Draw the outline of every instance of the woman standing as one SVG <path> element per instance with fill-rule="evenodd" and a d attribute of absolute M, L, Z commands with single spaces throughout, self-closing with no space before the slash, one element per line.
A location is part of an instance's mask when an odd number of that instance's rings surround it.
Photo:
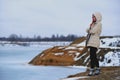
<path fill-rule="evenodd" d="M 90 50 L 90 58 L 91 62 L 90 60 L 90 66 L 91 68 L 89 74 L 88 73 L 89 76 L 96 75 L 100 74 L 99 62 L 98 61 L 96 53 L 98 48 L 99 48 L 100 44 L 100 37 L 102 26 L 101 22 L 102 18 L 101 14 L 98 12 L 97 12 L 93 14 L 92 17 L 92 23 L 90 25 L 89 29 L 87 29 L 87 33 L 88 33 L 86 40 L 86 48 L 87 46 Z"/>

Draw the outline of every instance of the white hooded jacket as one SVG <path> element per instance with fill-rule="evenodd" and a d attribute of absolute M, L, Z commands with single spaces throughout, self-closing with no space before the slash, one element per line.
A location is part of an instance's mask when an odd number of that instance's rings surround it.
<path fill-rule="evenodd" d="M 87 47 L 88 46 L 99 48 L 100 44 L 100 36 L 102 28 L 102 24 L 101 23 L 102 17 L 100 13 L 98 12 L 97 12 L 93 14 L 96 18 L 97 20 L 95 23 L 95 25 L 92 25 L 91 29 L 89 29 L 89 32 L 91 35 L 87 43 Z M 88 33 L 88 30 L 87 31 Z"/>

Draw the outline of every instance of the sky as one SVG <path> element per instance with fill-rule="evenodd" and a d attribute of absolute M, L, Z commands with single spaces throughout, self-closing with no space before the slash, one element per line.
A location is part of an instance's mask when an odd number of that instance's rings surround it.
<path fill-rule="evenodd" d="M 120 35 L 120 29 L 119 25 L 120 21 L 120 5 L 119 7 L 120 0 L 0 0 L 0 37 L 7 37 L 11 34 L 15 34 L 25 36 L 29 36 L 31 37 L 35 35 L 39 35 L 43 37 L 46 36 L 50 36 L 54 34 L 64 35 L 73 34 L 80 36 L 85 36 L 86 34 L 86 30 L 91 22 L 92 18 L 91 17 L 94 12 L 100 12 L 102 15 L 102 34 L 100 35 Z"/>

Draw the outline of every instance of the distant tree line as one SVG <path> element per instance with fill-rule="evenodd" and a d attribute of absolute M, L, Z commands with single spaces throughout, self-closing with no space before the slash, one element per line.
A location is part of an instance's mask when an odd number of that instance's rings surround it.
<path fill-rule="evenodd" d="M 71 34 L 70 34 L 66 36 L 62 35 L 57 35 L 59 34 L 55 35 L 54 34 L 50 37 L 44 37 L 42 38 L 39 34 L 38 36 L 34 35 L 35 36 L 31 38 L 29 37 L 22 37 L 22 35 L 18 36 L 17 34 L 12 34 L 8 37 L 0 37 L 0 41 L 22 41 L 20 42 L 29 41 L 27 42 L 34 41 L 72 41 L 80 37 L 79 35 L 79 37 L 75 35 Z"/>

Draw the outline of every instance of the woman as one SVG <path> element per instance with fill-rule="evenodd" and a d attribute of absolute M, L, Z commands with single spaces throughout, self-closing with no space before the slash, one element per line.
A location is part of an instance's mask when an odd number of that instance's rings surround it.
<path fill-rule="evenodd" d="M 100 74 L 99 62 L 98 61 L 96 53 L 98 48 L 99 48 L 100 44 L 100 37 L 102 26 L 101 22 L 102 18 L 101 14 L 98 12 L 97 12 L 93 14 L 92 17 L 92 23 L 90 25 L 89 29 L 87 29 L 87 33 L 88 33 L 86 40 L 86 48 L 87 46 L 90 50 L 90 58 L 91 62 L 90 60 L 90 66 L 91 66 L 89 74 L 88 73 L 89 76 L 96 75 Z"/>

